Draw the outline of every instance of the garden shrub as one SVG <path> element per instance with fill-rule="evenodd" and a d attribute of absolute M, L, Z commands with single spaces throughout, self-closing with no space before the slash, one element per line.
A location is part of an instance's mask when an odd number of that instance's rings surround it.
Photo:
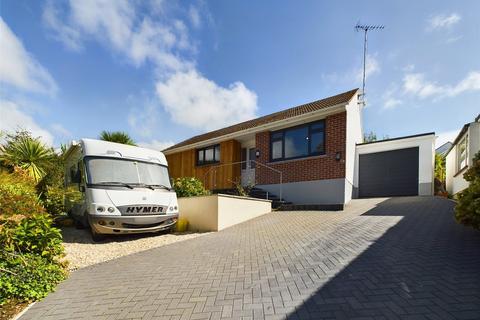
<path fill-rule="evenodd" d="M 60 154 L 54 154 L 49 163 L 45 166 L 46 174 L 36 187 L 46 211 L 56 217 L 65 213 L 64 198 L 66 193 L 64 186 L 64 157 Z"/>
<path fill-rule="evenodd" d="M 4 139 L 4 143 L 0 147 L 1 151 L 0 156 L 0 163 L 5 167 L 13 169 L 19 168 L 25 171 L 35 182 L 39 182 L 46 174 L 46 168 L 51 162 L 52 157 L 54 154 L 53 149 L 46 146 L 40 139 L 40 137 L 33 137 L 29 131 L 18 131 L 12 134 L 7 133 Z"/>
<path fill-rule="evenodd" d="M 43 194 L 42 201 L 47 212 L 55 216 L 61 215 L 65 213 L 64 199 L 65 195 L 65 189 L 57 187 L 50 186 L 46 186 L 46 190 Z"/>
<path fill-rule="evenodd" d="M 2 172 L 0 175 L 0 228 L 6 222 L 10 220 L 18 221 L 35 213 L 44 212 L 44 208 L 42 206 L 34 186 L 33 180 L 19 172 L 9 174 L 9 173 Z"/>
<path fill-rule="evenodd" d="M 0 305 L 4 303 L 9 299 L 15 299 L 19 301 L 29 301 L 44 297 L 60 281 L 65 277 L 65 266 L 61 259 L 63 255 L 62 237 L 60 231 L 53 226 L 52 217 L 46 212 L 36 192 L 35 185 L 30 178 L 21 174 L 21 172 L 8 173 L 2 172 L 0 176 L 0 284 Z"/>
<path fill-rule="evenodd" d="M 192 177 L 184 177 L 182 178 L 178 178 L 174 179 L 172 184 L 175 191 L 178 197 L 186 197 L 206 195 L 210 193 L 204 188 L 203 184 L 199 179 Z"/>
<path fill-rule="evenodd" d="M 455 211 L 455 217 L 458 222 L 468 226 L 471 226 L 476 229 L 480 229 L 480 151 L 473 158 L 472 166 L 464 173 L 464 179 L 469 182 L 469 186 L 464 190 L 458 193 L 458 202 Z"/>
<path fill-rule="evenodd" d="M 3 225 L 0 231 L 0 240 L 5 251 L 12 252 L 31 253 L 43 257 L 49 261 L 54 262 L 63 254 L 62 237 L 59 229 L 53 227 L 53 220 L 48 214 L 44 213 L 36 213 L 29 217 L 23 219 L 19 221 L 9 221 Z"/>
<path fill-rule="evenodd" d="M 43 298 L 50 292 L 54 290 L 55 286 L 66 277 L 66 273 L 64 269 L 60 264 L 52 263 L 45 258 L 32 253 L 20 254 L 3 251 L 0 254 L 0 288 L 0 306 L 10 299 L 16 299 L 20 301 L 31 301 Z"/>

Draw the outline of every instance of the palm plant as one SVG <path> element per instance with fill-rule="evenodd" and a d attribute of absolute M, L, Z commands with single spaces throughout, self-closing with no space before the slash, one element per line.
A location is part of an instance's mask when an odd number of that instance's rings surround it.
<path fill-rule="evenodd" d="M 107 131 L 102 131 L 100 135 L 100 139 L 106 141 L 107 141 L 124 144 L 135 146 L 136 145 L 132 138 L 130 137 L 128 133 L 120 131 L 115 131 L 111 132 Z"/>
<path fill-rule="evenodd" d="M 5 144 L 1 148 L 0 160 L 5 166 L 13 168 L 19 168 L 38 183 L 46 174 L 45 168 L 48 166 L 53 154 L 53 150 L 41 142 L 39 138 L 35 138 L 25 131 L 21 131 L 11 135 L 7 135 Z"/>

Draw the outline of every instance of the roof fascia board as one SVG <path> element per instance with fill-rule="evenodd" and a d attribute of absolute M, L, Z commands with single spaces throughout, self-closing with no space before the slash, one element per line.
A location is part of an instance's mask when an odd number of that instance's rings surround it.
<path fill-rule="evenodd" d="M 358 144 L 357 143 L 356 148 L 361 149 L 367 148 L 373 146 L 388 144 L 394 144 L 399 142 L 408 141 L 408 142 L 413 141 L 435 138 L 435 133 L 430 133 L 423 135 L 419 136 L 402 138 L 383 141 L 377 141 L 374 143 Z"/>
<path fill-rule="evenodd" d="M 445 157 L 446 156 L 450 153 L 450 151 L 454 149 L 454 148 L 467 132 L 471 124 L 472 123 L 469 123 L 464 125 L 457 136 L 452 143 L 452 145 L 450 149 L 445 153 Z"/>
<path fill-rule="evenodd" d="M 177 148 L 163 151 L 162 152 L 166 155 L 172 154 L 180 152 L 221 142 L 233 138 L 244 135 L 251 134 L 268 130 L 286 125 L 294 122 L 311 119 L 320 116 L 326 116 L 346 110 L 346 106 L 351 102 L 338 104 L 330 107 L 305 114 L 276 121 L 251 128 L 238 131 L 232 133 L 209 139 Z"/>

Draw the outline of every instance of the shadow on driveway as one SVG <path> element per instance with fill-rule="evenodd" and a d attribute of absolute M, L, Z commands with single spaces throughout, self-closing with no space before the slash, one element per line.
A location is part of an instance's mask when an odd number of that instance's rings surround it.
<path fill-rule="evenodd" d="M 431 198 L 431 201 L 421 197 L 392 198 L 380 203 L 374 208 L 366 212 L 361 216 L 398 216 L 401 220 L 389 229 L 354 260 L 317 291 L 291 314 L 288 319 L 354 318 L 359 317 L 382 319 L 480 319 L 480 232 L 458 225 L 453 219 L 453 203 L 446 199 Z"/>

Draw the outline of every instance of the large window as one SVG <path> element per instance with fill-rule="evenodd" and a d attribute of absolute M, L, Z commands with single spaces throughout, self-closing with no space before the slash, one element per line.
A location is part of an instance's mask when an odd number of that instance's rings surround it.
<path fill-rule="evenodd" d="M 197 149 L 196 154 L 197 152 L 197 165 L 201 165 L 217 163 L 220 162 L 220 145 L 214 145 L 216 146 L 212 146 L 200 149 Z"/>
<path fill-rule="evenodd" d="M 324 154 L 325 152 L 325 121 L 320 121 L 300 126 L 289 128 L 278 131 L 272 132 L 270 138 L 270 160 L 275 161 L 298 158 Z"/>
<path fill-rule="evenodd" d="M 465 134 L 458 144 L 457 149 L 458 154 L 457 155 L 457 171 L 461 170 L 467 166 L 468 156 L 468 134 Z"/>

